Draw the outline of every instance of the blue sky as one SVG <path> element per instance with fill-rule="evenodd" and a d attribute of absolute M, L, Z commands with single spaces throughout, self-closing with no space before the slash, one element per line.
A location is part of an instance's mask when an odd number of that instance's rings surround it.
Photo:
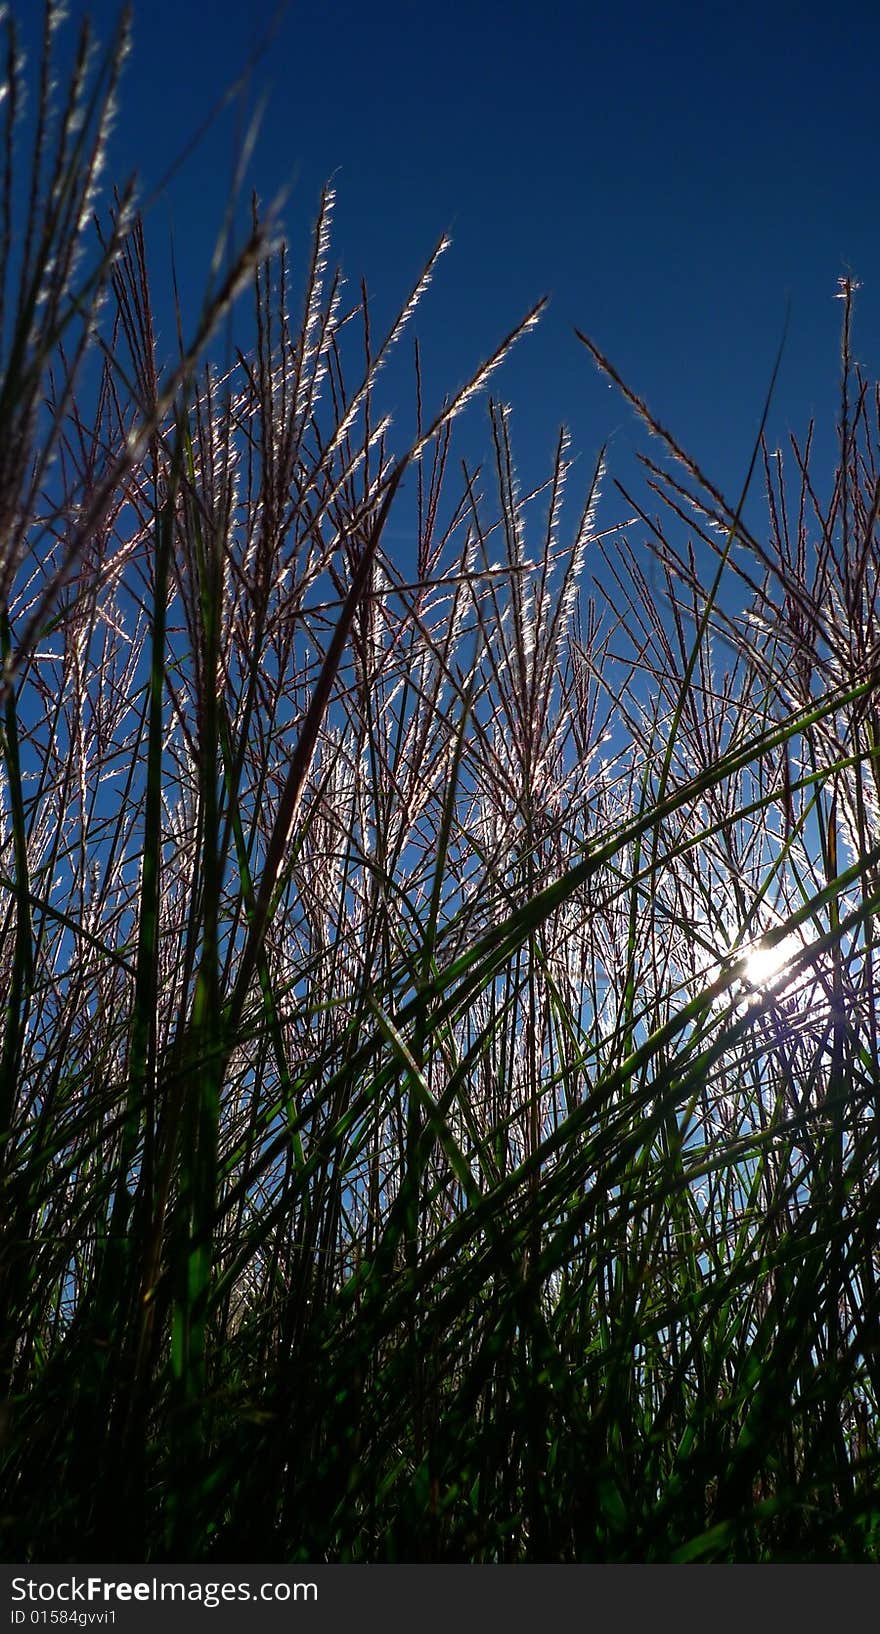
<path fill-rule="evenodd" d="M 260 89 L 270 95 L 249 178 L 265 200 L 289 185 L 285 216 L 295 263 L 303 261 L 321 182 L 333 174 L 338 192 L 335 252 L 353 282 L 365 274 L 381 321 L 404 294 L 442 230 L 453 236 L 418 322 L 433 399 L 456 385 L 541 293 L 552 295 L 551 311 L 498 379 L 498 390 L 514 407 L 516 445 L 526 478 L 544 472 L 563 419 L 586 466 L 609 438 L 611 471 L 632 479 L 631 448 L 646 439 L 573 336 L 573 325 L 590 334 L 714 478 L 732 495 L 743 475 L 790 297 L 790 332 L 771 424 L 774 440 L 818 415 L 831 430 L 836 409 L 840 307 L 833 299 L 838 276 L 849 268 L 862 282 L 856 315 L 855 354 L 874 373 L 880 360 L 880 229 L 875 67 L 880 57 L 880 6 L 859 0 L 838 12 L 816 3 L 578 5 L 565 0 L 415 4 L 386 0 L 292 3 L 254 77 L 251 105 Z M 120 178 L 135 167 L 149 192 L 181 149 L 273 18 L 277 1 L 135 0 L 135 49 L 127 68 L 111 169 Z M 245 115 L 228 109 L 150 210 L 147 227 L 160 285 L 171 223 L 187 302 L 194 316 Z M 70 1 L 72 20 L 88 12 L 105 38 L 119 10 L 115 0 Z"/>

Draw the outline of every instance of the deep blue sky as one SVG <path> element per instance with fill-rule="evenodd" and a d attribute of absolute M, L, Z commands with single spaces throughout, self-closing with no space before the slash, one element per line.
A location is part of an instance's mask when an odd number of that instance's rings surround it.
<path fill-rule="evenodd" d="M 586 463 L 610 436 L 612 472 L 632 473 L 627 451 L 644 438 L 572 334 L 574 324 L 590 334 L 707 469 L 732 494 L 745 468 L 790 295 L 791 328 L 771 426 L 776 439 L 817 413 L 830 429 L 836 412 L 840 306 L 833 298 L 838 276 L 849 267 L 861 280 L 854 353 L 873 372 L 880 362 L 880 143 L 876 107 L 880 6 L 860 0 L 840 9 L 814 3 L 578 5 L 567 0 L 422 4 L 383 0 L 293 2 L 253 85 L 271 96 L 249 175 L 264 199 L 291 185 L 285 216 L 295 261 L 302 263 L 321 183 L 334 172 L 338 195 L 335 251 L 352 281 L 365 274 L 381 315 L 388 316 L 444 228 L 454 237 L 419 319 L 434 404 L 542 293 L 552 294 L 551 312 L 497 381 L 514 408 L 519 452 L 528 477 L 543 471 L 564 418 Z M 136 167 L 149 192 L 231 79 L 276 10 L 275 1 L 139 0 L 111 169 L 119 177 Z M 224 202 L 242 113 L 226 112 L 150 212 L 148 226 L 160 279 L 170 220 L 193 314 Z M 73 21 L 88 12 L 105 38 L 119 10 L 115 0 L 72 1 L 62 38 L 72 45 Z"/>

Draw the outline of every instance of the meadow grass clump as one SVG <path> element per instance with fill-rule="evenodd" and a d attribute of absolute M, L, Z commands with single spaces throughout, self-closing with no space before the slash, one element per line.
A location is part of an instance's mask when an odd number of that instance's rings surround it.
<path fill-rule="evenodd" d="M 829 499 L 819 497 L 806 444 L 793 440 L 790 468 L 759 439 L 769 521 L 759 538 L 622 383 L 675 464 L 645 468 L 667 516 L 602 533 L 597 514 L 603 459 L 571 507 L 567 436 L 536 494 L 518 491 L 507 408 L 490 399 L 485 469 L 456 459 L 457 415 L 539 314 L 538 306 L 431 417 L 415 345 L 413 435 L 394 452 L 379 379 L 429 283 L 442 242 L 385 337 L 375 335 L 366 289 L 351 298 L 328 262 L 332 194 L 322 197 L 297 320 L 286 247 L 259 220 L 172 363 L 158 356 L 143 225 L 125 193 L 95 240 L 90 212 L 125 36 L 92 69 L 82 46 L 69 99 L 52 112 L 48 72 L 38 84 L 27 186 L 19 191 L 21 77 L 9 21 L 0 251 L 5 302 L 0 407 L 2 1187 L 3 1549 L 14 1560 L 678 1561 L 875 1560 L 880 1557 L 877 942 L 880 849 L 878 393 L 850 362 L 852 286 L 845 282 L 839 460 Z M 249 284 L 256 343 L 223 373 L 205 355 L 212 331 Z M 384 542 L 391 510 L 413 545 L 396 561 Z"/>

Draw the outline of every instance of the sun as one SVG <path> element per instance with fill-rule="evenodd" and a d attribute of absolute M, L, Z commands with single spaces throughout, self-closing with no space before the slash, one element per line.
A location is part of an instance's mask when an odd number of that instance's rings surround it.
<path fill-rule="evenodd" d="M 788 964 L 803 945 L 795 934 L 790 933 L 771 946 L 759 941 L 747 954 L 743 978 L 753 990 L 776 988 L 782 985 Z"/>

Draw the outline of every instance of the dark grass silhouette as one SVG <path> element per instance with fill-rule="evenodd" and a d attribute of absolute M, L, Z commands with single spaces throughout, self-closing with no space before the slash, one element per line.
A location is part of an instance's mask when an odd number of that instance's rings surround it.
<path fill-rule="evenodd" d="M 53 115 L 48 77 L 34 78 L 29 126 L 9 21 L 0 224 L 4 305 L 0 427 L 2 1182 L 3 1551 L 10 1560 L 871 1561 L 880 1555 L 878 1476 L 878 753 L 878 395 L 849 360 L 853 286 L 845 281 L 839 465 L 829 499 L 815 492 L 808 436 L 788 461 L 758 443 L 769 517 L 759 539 L 620 380 L 675 464 L 644 463 L 671 530 L 636 498 L 631 529 L 598 531 L 599 467 L 571 510 L 567 437 L 539 494 L 518 493 L 506 409 L 490 401 L 486 470 L 457 460 L 455 416 L 540 312 L 538 306 L 443 407 L 424 406 L 415 348 L 413 436 L 395 451 L 381 405 L 381 369 L 427 288 L 441 244 L 386 337 L 373 333 L 366 290 L 352 296 L 328 267 L 331 193 L 323 197 L 296 321 L 286 251 L 259 219 L 172 364 L 156 356 L 143 227 L 124 193 L 97 238 L 90 218 L 125 35 L 90 68 L 84 48 Z M 201 360 L 213 329 L 249 283 L 257 345 L 225 375 Z M 391 510 L 414 542 L 403 564 L 384 548 Z"/>

